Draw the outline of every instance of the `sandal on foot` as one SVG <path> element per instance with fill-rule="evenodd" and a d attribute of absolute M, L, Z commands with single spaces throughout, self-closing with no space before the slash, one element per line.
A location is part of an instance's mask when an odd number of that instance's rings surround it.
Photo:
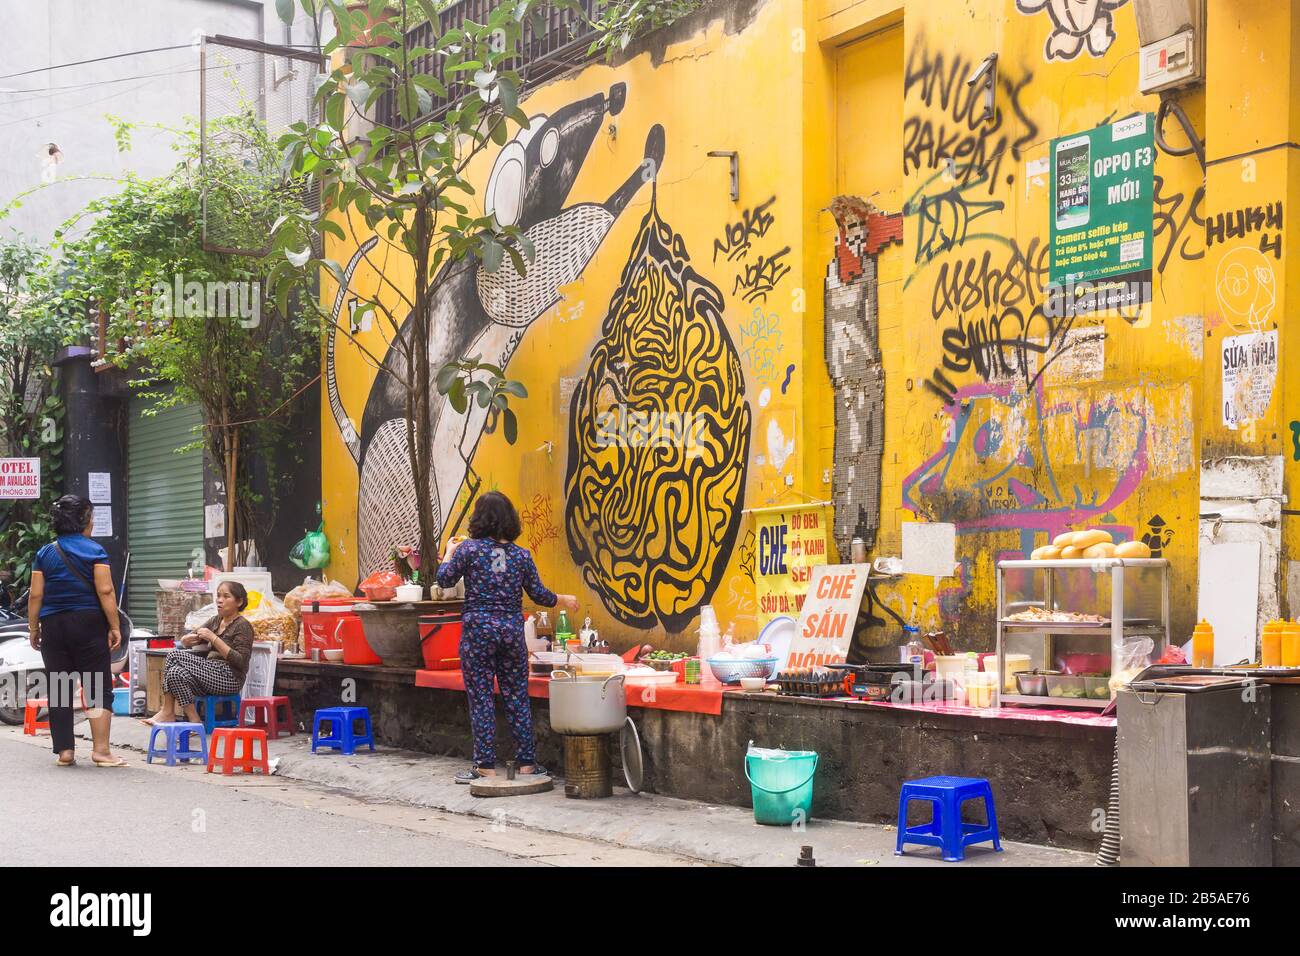
<path fill-rule="evenodd" d="M 60 758 L 56 759 L 56 766 L 61 767 L 68 767 L 73 766 L 77 763 L 75 757 L 66 761 Z"/>
<path fill-rule="evenodd" d="M 523 776 L 542 775 L 549 775 L 549 770 L 539 763 L 533 765 L 533 769 L 530 771 L 517 770 L 517 775 Z"/>
<path fill-rule="evenodd" d="M 471 767 L 470 769 L 456 773 L 454 779 L 455 783 L 460 784 L 469 784 L 478 779 L 485 778 L 487 775 L 480 773 L 477 767 Z"/>
<path fill-rule="evenodd" d="M 126 767 L 129 765 L 127 760 L 121 757 L 117 757 L 110 761 L 101 761 L 92 759 L 92 763 L 97 767 L 104 768 L 111 768 Z"/>

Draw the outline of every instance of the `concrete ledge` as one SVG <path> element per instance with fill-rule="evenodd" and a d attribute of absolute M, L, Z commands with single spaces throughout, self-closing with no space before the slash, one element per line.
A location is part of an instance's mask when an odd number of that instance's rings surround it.
<path fill-rule="evenodd" d="M 1002 833 L 1007 839 L 1095 852 L 1101 836 L 1093 830 L 1097 810 L 1106 808 L 1114 744 L 1114 728 L 1047 722 L 984 719 L 753 694 L 728 694 L 720 717 L 635 708 L 629 710 L 642 738 L 648 793 L 749 809 L 750 791 L 741 769 L 749 740 L 760 746 L 815 750 L 821 758 L 814 795 L 814 818 L 890 825 L 896 820 L 898 792 L 903 781 L 936 774 L 988 777 L 995 791 Z M 464 693 L 414 687 L 414 670 L 281 660 L 277 670 L 277 692 L 290 696 L 297 719 L 305 722 L 316 708 L 337 705 L 345 696 L 370 708 L 378 738 L 387 745 L 417 752 L 469 759 L 471 739 Z M 562 741 L 550 728 L 548 701 L 531 700 L 540 761 L 553 768 L 563 768 Z M 498 709 L 498 745 L 502 761 L 512 754 L 509 734 Z"/>

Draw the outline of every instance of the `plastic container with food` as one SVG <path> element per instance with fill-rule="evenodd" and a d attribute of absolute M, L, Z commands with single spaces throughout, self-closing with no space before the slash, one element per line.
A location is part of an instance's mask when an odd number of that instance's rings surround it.
<path fill-rule="evenodd" d="M 997 684 L 996 676 L 992 673 L 970 672 L 965 675 L 964 686 L 967 706 L 981 708 L 993 707 L 994 703 Z"/>
<path fill-rule="evenodd" d="M 1086 696 L 1091 699 L 1106 700 L 1111 699 L 1110 679 L 1109 675 L 1084 675 Z"/>
<path fill-rule="evenodd" d="M 1047 684 L 1047 693 L 1049 697 L 1076 699 L 1084 699 L 1087 695 L 1086 679 L 1081 676 L 1060 674 L 1062 675 L 1048 675 L 1046 680 Z"/>

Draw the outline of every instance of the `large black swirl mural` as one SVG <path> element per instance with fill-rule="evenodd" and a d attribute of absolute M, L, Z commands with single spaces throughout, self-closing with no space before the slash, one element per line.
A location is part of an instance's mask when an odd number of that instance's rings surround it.
<path fill-rule="evenodd" d="M 752 424 L 740 358 L 723 322 L 724 300 L 720 290 L 691 267 L 685 243 L 659 215 L 653 194 L 651 208 L 643 220 L 591 356 L 589 369 L 574 395 L 570 419 L 566 519 L 569 547 L 587 582 L 618 621 L 643 629 L 660 623 L 670 632 L 681 632 L 712 595 L 725 570 L 741 519 Z"/>

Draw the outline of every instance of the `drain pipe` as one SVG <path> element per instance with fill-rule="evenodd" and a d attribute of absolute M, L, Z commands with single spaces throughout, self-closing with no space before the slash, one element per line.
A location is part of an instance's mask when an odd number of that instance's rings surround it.
<path fill-rule="evenodd" d="M 1095 861 L 1095 866 L 1118 866 L 1120 857 L 1119 775 L 1118 733 L 1116 739 L 1113 757 L 1111 781 L 1102 842 Z"/>

